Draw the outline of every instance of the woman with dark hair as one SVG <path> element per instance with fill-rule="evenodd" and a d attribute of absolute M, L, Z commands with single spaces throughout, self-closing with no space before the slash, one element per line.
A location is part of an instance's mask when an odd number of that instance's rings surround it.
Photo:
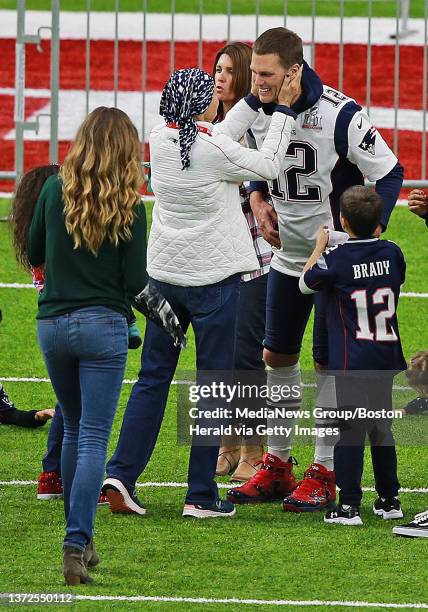
<path fill-rule="evenodd" d="M 263 238 L 251 209 L 247 192 L 244 185 L 240 185 L 240 192 L 242 209 L 249 227 L 259 265 L 256 270 L 241 275 L 240 292 L 237 320 L 234 365 L 238 382 L 241 375 L 241 384 L 250 383 L 258 385 L 259 389 L 266 383 L 265 366 L 263 360 L 263 341 L 265 330 L 265 316 L 267 281 L 272 253 L 271 247 Z M 218 100 L 218 107 L 216 121 L 222 121 L 237 102 L 246 96 L 251 89 L 251 49 L 247 44 L 240 42 L 233 42 L 219 50 L 214 61 L 213 72 Z M 223 440 L 219 453 L 216 474 L 221 475 L 231 474 L 231 481 L 245 482 L 255 475 L 262 465 L 263 446 L 257 437 L 237 439 L 231 438 Z M 250 407 L 256 410 L 261 407 L 256 402 Z"/>
<path fill-rule="evenodd" d="M 260 104 L 256 89 L 236 106 L 226 119 L 213 127 L 212 122 L 217 113 L 218 102 L 212 76 L 198 69 L 187 69 L 174 72 L 163 90 L 160 107 L 164 122 L 153 129 L 150 136 L 151 178 L 155 197 L 148 251 L 148 269 L 152 282 L 171 304 L 185 331 L 191 323 L 195 333 L 197 373 L 231 372 L 234 367 L 235 326 L 241 273 L 258 269 L 258 265 L 247 224 L 242 213 L 238 186 L 243 180 L 263 176 L 272 179 L 277 176 L 287 150 L 295 115 L 288 107 L 292 102 L 297 80 L 284 82 L 267 137 L 260 151 L 251 151 L 239 145 L 239 141 L 256 118 Z M 145 468 L 154 449 L 162 421 L 170 386 L 180 353 L 165 333 L 148 322 L 143 345 L 141 370 L 128 402 L 117 448 L 107 467 L 108 476 L 103 486 L 113 512 L 144 514 L 145 510 L 134 493 L 136 480 Z M 189 464 L 188 487 L 183 515 L 199 518 L 233 516 L 235 510 L 232 503 L 220 499 L 214 478 L 218 454 L 218 442 L 193 438 Z"/>

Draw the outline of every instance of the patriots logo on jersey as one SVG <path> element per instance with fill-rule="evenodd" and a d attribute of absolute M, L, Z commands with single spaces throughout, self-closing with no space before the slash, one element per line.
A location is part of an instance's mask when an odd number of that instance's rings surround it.
<path fill-rule="evenodd" d="M 362 150 L 367 152 L 373 156 L 375 156 L 375 147 L 376 135 L 377 133 L 376 128 L 372 127 L 366 132 L 361 142 L 358 146 Z"/>

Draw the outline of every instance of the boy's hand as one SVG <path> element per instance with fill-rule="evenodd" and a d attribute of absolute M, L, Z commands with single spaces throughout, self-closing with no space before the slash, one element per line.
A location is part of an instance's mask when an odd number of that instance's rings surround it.
<path fill-rule="evenodd" d="M 419 216 L 424 217 L 428 214 L 428 197 L 422 190 L 416 189 L 412 190 L 409 196 L 408 203 L 409 210 L 413 213 Z"/>
<path fill-rule="evenodd" d="M 316 243 L 315 249 L 321 253 L 325 250 L 328 244 L 329 235 L 328 232 L 328 226 L 326 225 L 322 225 L 319 230 L 317 238 Z"/>
<path fill-rule="evenodd" d="M 38 411 L 35 413 L 35 417 L 34 417 L 36 421 L 46 422 L 47 420 L 52 419 L 55 413 L 55 409 L 45 409 Z"/>

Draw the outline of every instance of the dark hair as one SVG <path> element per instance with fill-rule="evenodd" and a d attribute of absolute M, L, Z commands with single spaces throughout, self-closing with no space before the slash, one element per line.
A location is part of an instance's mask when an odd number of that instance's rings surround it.
<path fill-rule="evenodd" d="M 35 206 L 43 186 L 48 177 L 59 173 L 59 166 L 55 164 L 49 165 L 36 167 L 24 174 L 19 183 L 12 204 L 10 218 L 13 234 L 13 245 L 17 261 L 26 268 L 30 267 L 27 256 L 26 249 L 29 228 L 33 217 Z"/>
<path fill-rule="evenodd" d="M 340 199 L 340 212 L 349 224 L 350 228 L 355 235 L 362 238 L 371 236 L 380 222 L 384 206 L 382 198 L 371 188 L 358 185 L 345 190 Z"/>
<path fill-rule="evenodd" d="M 303 62 L 303 46 L 302 39 L 295 33 L 283 27 L 276 27 L 268 30 L 262 33 L 255 41 L 253 47 L 253 52 L 258 55 L 277 54 L 279 57 L 281 65 L 286 69 L 290 68 L 292 65 L 297 64 L 301 65 Z"/>
<path fill-rule="evenodd" d="M 215 58 L 213 66 L 213 77 L 215 78 L 217 64 L 221 56 L 225 54 L 229 56 L 232 62 L 233 67 L 232 80 L 232 88 L 235 95 L 234 104 L 247 95 L 251 90 L 251 73 L 250 68 L 252 51 L 250 46 L 241 42 L 233 42 L 225 46 L 218 51 Z M 221 121 L 224 118 L 223 103 L 219 102 L 217 114 L 217 120 Z"/>
<path fill-rule="evenodd" d="M 417 352 L 410 360 L 409 366 L 406 372 L 406 377 L 409 384 L 423 395 L 428 397 L 428 350 Z"/>

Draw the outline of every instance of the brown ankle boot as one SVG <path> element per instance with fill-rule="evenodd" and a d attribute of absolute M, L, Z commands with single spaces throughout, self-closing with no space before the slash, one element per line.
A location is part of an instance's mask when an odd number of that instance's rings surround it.
<path fill-rule="evenodd" d="M 94 542 L 95 541 L 91 540 L 88 545 L 87 545 L 83 554 L 83 559 L 85 566 L 90 568 L 96 566 L 101 561 L 96 551 Z"/>
<path fill-rule="evenodd" d="M 244 445 L 241 448 L 240 460 L 236 469 L 230 479 L 231 482 L 246 482 L 255 475 L 262 465 L 263 451 L 263 446 L 257 445 L 252 445 L 248 446 Z"/>
<path fill-rule="evenodd" d="M 63 574 L 65 579 L 66 585 L 72 586 L 76 586 L 82 583 L 89 583 L 93 581 L 88 573 L 84 563 L 84 551 L 74 547 L 64 546 L 63 569 Z"/>
<path fill-rule="evenodd" d="M 222 446 L 219 450 L 216 472 L 216 476 L 224 476 L 233 472 L 237 466 L 240 458 L 241 450 L 240 446 Z"/>

